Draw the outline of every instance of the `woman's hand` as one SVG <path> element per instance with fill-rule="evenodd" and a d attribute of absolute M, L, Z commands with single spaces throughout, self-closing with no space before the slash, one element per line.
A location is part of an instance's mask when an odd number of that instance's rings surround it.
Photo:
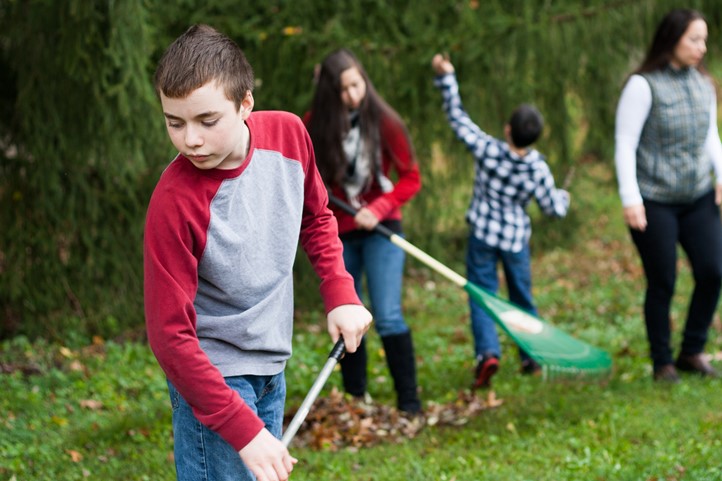
<path fill-rule="evenodd" d="M 717 183 L 715 186 L 715 201 L 718 206 L 722 204 L 722 184 Z"/>
<path fill-rule="evenodd" d="M 624 207 L 624 222 L 631 228 L 642 232 L 646 230 L 647 224 L 646 212 L 643 204 Z"/>

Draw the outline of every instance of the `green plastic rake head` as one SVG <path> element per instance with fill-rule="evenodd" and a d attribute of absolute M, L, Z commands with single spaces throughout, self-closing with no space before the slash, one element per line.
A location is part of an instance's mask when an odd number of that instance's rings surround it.
<path fill-rule="evenodd" d="M 582 378 L 607 376 L 611 372 L 612 360 L 608 353 L 572 336 L 537 317 L 467 281 L 464 287 L 474 302 L 481 306 L 508 335 L 533 359 L 542 366 L 542 373 L 545 378 Z"/>

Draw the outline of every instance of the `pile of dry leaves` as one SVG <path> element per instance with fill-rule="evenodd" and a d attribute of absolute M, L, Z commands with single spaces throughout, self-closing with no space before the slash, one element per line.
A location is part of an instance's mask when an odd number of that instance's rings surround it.
<path fill-rule="evenodd" d="M 426 426 L 458 426 L 467 423 L 469 419 L 482 411 L 500 406 L 503 401 L 496 399 L 494 391 L 487 391 L 482 397 L 474 392 L 460 391 L 456 400 L 447 404 L 428 403 L 421 415 L 409 416 L 392 407 L 380 404 L 352 399 L 334 388 L 327 397 L 318 397 L 293 440 L 294 446 L 309 447 L 313 449 L 334 451 L 343 448 L 356 448 L 370 446 L 383 442 L 388 443 L 396 443 L 414 437 Z M 286 414 L 286 424 L 296 415 L 294 411 Z"/>

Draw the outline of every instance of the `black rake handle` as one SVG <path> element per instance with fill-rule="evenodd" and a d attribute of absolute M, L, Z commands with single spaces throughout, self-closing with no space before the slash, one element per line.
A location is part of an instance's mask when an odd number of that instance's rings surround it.
<path fill-rule="evenodd" d="M 328 194 L 330 202 L 338 207 L 351 216 L 355 216 L 359 211 L 353 207 L 339 198 L 335 196 L 329 192 Z M 384 225 L 379 222 L 374 229 L 386 237 L 390 238 L 396 234 Z"/>

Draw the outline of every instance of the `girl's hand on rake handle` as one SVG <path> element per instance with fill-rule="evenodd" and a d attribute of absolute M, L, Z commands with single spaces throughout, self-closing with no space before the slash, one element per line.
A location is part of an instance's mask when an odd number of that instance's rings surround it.
<path fill-rule="evenodd" d="M 379 219 L 368 209 L 363 207 L 359 209 L 354 218 L 355 223 L 358 228 L 366 230 L 371 231 L 378 225 Z"/>

